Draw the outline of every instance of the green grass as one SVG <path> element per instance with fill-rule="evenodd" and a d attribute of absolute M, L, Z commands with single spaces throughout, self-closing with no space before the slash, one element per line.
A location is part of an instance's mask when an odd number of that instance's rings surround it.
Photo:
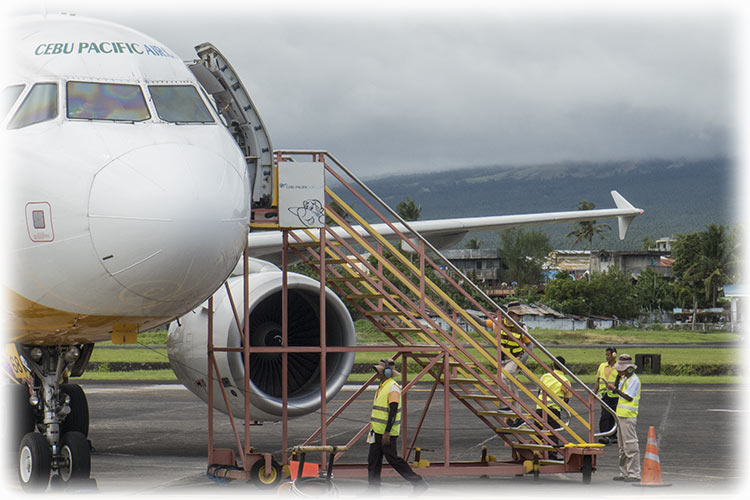
<path fill-rule="evenodd" d="M 739 382 L 739 376 L 727 375 L 706 376 L 704 372 L 716 367 L 740 365 L 745 352 L 743 348 L 671 348 L 667 347 L 627 348 L 627 344 L 642 343 L 696 343 L 734 341 L 739 339 L 737 334 L 722 332 L 702 333 L 686 331 L 656 330 L 626 329 L 564 331 L 544 330 L 532 330 L 532 335 L 546 346 L 552 354 L 564 356 L 568 365 L 585 383 L 593 383 L 593 373 L 600 362 L 604 361 L 603 346 L 611 344 L 616 345 L 621 353 L 638 354 L 661 354 L 661 370 L 677 374 L 643 375 L 644 383 L 726 384 Z M 83 379 L 96 380 L 176 380 L 171 370 L 139 370 L 127 372 L 109 372 L 106 364 L 114 362 L 168 362 L 167 351 L 163 348 L 146 347 L 141 349 L 94 349 L 91 361 L 103 364 L 97 372 L 85 372 Z M 367 320 L 357 320 L 358 344 L 380 344 L 386 348 L 393 344 Z M 139 334 L 138 344 L 147 346 L 166 345 L 167 332 L 163 331 Z M 373 364 L 392 353 L 386 352 L 360 352 L 356 354 L 355 363 Z M 370 373 L 350 375 L 350 382 L 363 382 L 369 378 Z M 415 362 L 410 360 L 409 374 L 412 378 L 419 370 Z M 560 344 L 586 344 L 586 346 L 567 348 L 555 347 Z M 476 351 L 471 347 L 469 351 L 476 355 Z M 429 381 L 433 380 L 429 376 L 422 380 Z M 529 366 L 534 368 L 535 363 L 530 361 Z"/>
<path fill-rule="evenodd" d="M 139 333 L 137 337 L 137 345 L 166 345 L 167 341 L 167 331 L 158 331 L 154 332 L 149 332 Z M 111 346 L 112 342 L 110 341 L 98 343 L 97 345 L 102 346 Z"/>
<path fill-rule="evenodd" d="M 663 348 L 636 348 L 626 351 L 634 357 L 638 354 L 661 354 L 661 365 L 678 364 L 713 365 L 718 364 L 736 364 L 740 363 L 741 350 L 736 348 Z M 565 359 L 567 364 L 591 364 L 596 366 L 605 361 L 603 349 L 598 347 L 584 348 L 556 348 L 552 345 L 548 350 L 555 356 L 562 355 Z M 390 353 L 357 352 L 354 362 L 373 364 L 378 362 L 385 355 Z M 538 352 L 540 359 L 545 360 L 546 356 Z M 468 348 L 470 352 L 476 356 L 476 351 L 472 348 Z M 625 352 L 624 348 L 619 350 Z"/>
<path fill-rule="evenodd" d="M 612 329 L 602 330 L 589 329 L 568 331 L 564 330 L 532 329 L 529 333 L 545 346 L 557 344 L 613 344 L 619 346 L 624 344 L 643 343 L 707 343 L 736 341 L 740 340 L 740 334 L 728 332 L 696 332 L 681 330 L 673 330 L 661 329 L 643 330 L 627 327 L 617 327 Z M 355 320 L 355 328 L 357 332 L 358 342 L 362 344 L 388 344 L 392 342 L 367 319 Z M 474 338 L 480 338 L 474 334 Z"/>
<path fill-rule="evenodd" d="M 534 329 L 529 332 L 533 337 L 547 347 L 556 344 L 600 344 L 604 345 L 613 344 L 617 346 L 636 343 L 706 343 L 736 341 L 740 340 L 740 336 L 736 333 L 726 332 L 712 332 L 708 333 L 677 330 L 648 330 L 626 329 L 588 330 L 564 331 L 541 329 Z"/>
<path fill-rule="evenodd" d="M 150 348 L 134 349 L 97 349 L 95 348 L 91 356 L 90 362 L 99 362 L 103 363 L 108 362 L 168 362 L 167 350 L 163 348 L 159 349 Z"/>
<path fill-rule="evenodd" d="M 676 376 L 643 374 L 638 376 L 644 385 L 654 385 L 658 384 L 671 385 L 685 384 L 686 385 L 721 385 L 740 384 L 744 382 L 744 377 L 738 376 L 708 376 L 686 375 Z M 348 383 L 362 383 L 368 380 L 371 374 L 359 373 L 352 373 L 348 379 Z M 577 377 L 591 388 L 595 382 L 595 375 L 582 375 Z M 428 374 L 421 378 L 419 382 L 434 382 L 434 378 Z M 411 380 L 416 373 L 408 375 L 407 380 Z"/>
<path fill-rule="evenodd" d="M 631 348 L 621 347 L 617 350 L 621 353 L 629 353 L 634 359 L 636 354 L 660 354 L 662 368 L 666 365 L 688 364 L 701 365 L 728 364 L 736 364 L 740 363 L 741 350 L 736 348 L 693 348 L 645 347 Z M 548 350 L 555 356 L 562 355 L 565 359 L 567 364 L 578 364 L 593 363 L 598 364 L 605 361 L 603 348 L 599 347 L 591 348 L 555 348 L 555 346 L 547 346 Z"/>
<path fill-rule="evenodd" d="M 177 379 L 174 373 L 170 368 L 165 370 L 139 370 L 124 372 L 92 371 L 85 372 L 83 376 L 76 380 L 116 380 L 127 381 L 134 380 L 157 381 L 176 381 Z"/>

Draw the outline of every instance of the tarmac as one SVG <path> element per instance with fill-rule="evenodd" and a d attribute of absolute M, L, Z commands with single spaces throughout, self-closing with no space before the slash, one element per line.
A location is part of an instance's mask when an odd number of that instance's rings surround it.
<path fill-rule="evenodd" d="M 656 385 L 643 387 L 638 425 L 642 461 L 649 427 L 655 426 L 663 481 L 672 485 L 664 488 L 637 488 L 611 479 L 618 474 L 618 446 L 607 446 L 599 460 L 590 485 L 583 485 L 580 474 L 544 474 L 535 480 L 533 475 L 481 477 L 477 476 L 428 477 L 430 488 L 422 496 L 470 498 L 560 498 L 599 495 L 613 497 L 729 498 L 743 496 L 748 490 L 748 468 L 742 443 L 747 437 L 746 387 L 727 385 Z M 206 405 L 179 384 L 82 382 L 90 407 L 91 420 L 89 438 L 94 448 L 92 455 L 92 477 L 97 481 L 94 487 L 66 494 L 80 493 L 200 496 L 246 495 L 261 496 L 289 496 L 274 489 L 263 489 L 240 480 L 221 485 L 206 477 L 208 430 Z M 455 400 L 451 402 L 451 460 L 478 460 L 483 446 L 500 460 L 510 459 L 510 451 L 493 432 Z M 344 445 L 369 419 L 372 393 L 366 393 L 328 429 L 327 444 Z M 417 444 L 423 449 L 422 457 L 432 461 L 442 461 L 443 425 L 442 398 L 438 389 Z M 272 452 L 278 460 L 281 453 L 281 423 L 274 422 L 250 427 L 251 442 L 257 451 Z M 300 444 L 320 426 L 320 414 L 313 414 L 289 421 L 289 446 Z M 369 497 L 366 478 L 336 479 L 334 466 L 334 484 L 340 497 Z M 227 415 L 216 412 L 216 448 L 237 448 Z M 412 487 L 398 476 L 384 477 L 380 497 L 412 497 Z M 431 386 L 427 385 L 410 390 L 408 404 L 410 426 L 416 425 Z M 361 441 L 343 456 L 344 463 L 366 463 L 368 445 Z M 11 493 L 18 490 L 15 474 L 15 454 L 7 452 L 5 485 Z M 355 387 L 346 386 L 328 406 L 329 414 L 350 396 Z"/>

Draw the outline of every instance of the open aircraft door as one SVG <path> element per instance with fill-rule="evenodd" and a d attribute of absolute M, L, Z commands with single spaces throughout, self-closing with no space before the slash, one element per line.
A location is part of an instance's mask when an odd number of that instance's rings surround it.
<path fill-rule="evenodd" d="M 236 72 L 222 54 L 211 43 L 204 43 L 195 47 L 199 60 L 188 66 L 208 94 L 213 97 L 218 112 L 223 118 L 233 137 L 245 154 L 251 181 L 253 208 L 270 208 L 274 202 L 274 189 L 273 148 L 265 126 L 254 104 Z"/>

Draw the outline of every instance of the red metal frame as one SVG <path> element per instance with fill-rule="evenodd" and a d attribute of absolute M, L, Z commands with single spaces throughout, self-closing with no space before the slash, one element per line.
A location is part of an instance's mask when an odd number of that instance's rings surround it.
<path fill-rule="evenodd" d="M 587 443 L 580 442 L 561 451 L 565 457 L 564 463 L 539 465 L 547 451 L 540 452 L 533 447 L 545 449 L 554 444 L 551 435 L 567 443 L 568 438 L 550 424 L 547 411 L 540 420 L 533 417 L 535 409 L 501 379 L 500 354 L 519 362 L 499 345 L 504 311 L 482 292 L 484 305 L 465 290 L 425 252 L 435 250 L 328 153 L 317 151 L 276 152 L 277 162 L 286 161 L 295 155 L 307 155 L 324 164 L 327 174 L 332 176 L 375 216 L 387 224 L 418 256 L 418 281 L 405 292 L 390 281 L 389 274 L 403 283 L 414 283 L 408 275 L 414 269 L 403 271 L 379 257 L 376 266 L 361 256 L 355 245 L 363 246 L 368 252 L 382 256 L 385 249 L 380 241 L 370 244 L 363 240 L 351 243 L 327 226 L 319 230 L 316 241 L 301 249 L 302 238 L 299 231 L 282 230 L 282 342 L 280 347 L 254 347 L 249 344 L 249 248 L 244 251 L 242 322 L 229 288 L 225 286 L 238 328 L 243 334 L 242 348 L 216 347 L 213 336 L 213 297 L 209 299 L 208 346 L 209 443 L 208 448 L 209 468 L 235 461 L 234 451 L 214 449 L 214 373 L 218 381 L 222 379 L 215 357 L 216 352 L 241 351 L 247 368 L 250 364 L 250 354 L 268 352 L 282 353 L 282 464 L 288 464 L 288 354 L 298 352 L 320 353 L 320 426 L 302 445 L 308 445 L 317 438 L 327 446 L 327 428 L 358 399 L 375 379 L 374 375 L 329 416 L 326 398 L 326 354 L 336 352 L 384 352 L 402 360 L 402 455 L 408 458 L 414 449 L 434 395 L 441 384 L 443 392 L 443 461 L 419 470 L 425 475 L 514 474 L 529 472 L 578 472 L 585 456 L 592 455 L 593 461 L 602 450 L 591 445 L 594 440 L 594 413 L 598 400 L 592 392 L 587 399 L 572 391 L 587 410 Z M 452 461 L 450 451 L 450 398 L 455 397 L 489 427 L 494 429 L 505 418 L 487 413 L 498 407 L 477 398 L 461 397 L 462 393 L 469 395 L 472 387 L 479 387 L 482 394 L 497 401 L 512 401 L 524 411 L 518 416 L 537 434 L 530 437 L 519 431 L 498 433 L 503 441 L 513 449 L 511 462 L 491 462 L 485 458 L 471 463 Z M 310 265 L 320 276 L 320 344 L 314 347 L 290 346 L 288 340 L 288 271 L 290 250 Z M 452 309 L 449 316 L 441 316 L 448 329 L 428 314 L 441 306 L 431 296 L 436 285 L 426 278 L 429 269 L 448 286 L 458 290 L 469 303 L 488 318 L 495 318 L 495 336 L 479 337 L 494 344 L 496 371 L 489 370 L 464 343 L 468 334 L 459 325 L 459 317 L 467 318 L 465 311 Z M 357 296 L 349 302 L 370 319 L 395 344 L 388 346 L 328 346 L 326 334 L 326 286 L 343 297 Z M 259 460 L 265 460 L 265 473 L 270 473 L 272 455 L 253 452 L 250 443 L 250 376 L 246 368 L 244 380 L 244 443 L 240 438 L 234 417 L 228 412 L 241 462 L 240 470 L 227 472 L 227 477 L 249 478 L 250 467 Z M 408 439 L 408 391 L 429 372 L 435 378 L 429 397 L 412 437 Z M 364 293 L 327 260 L 330 253 L 332 262 L 344 262 L 367 268 L 359 280 L 377 293 Z M 336 475 L 343 477 L 366 474 L 366 465 L 338 463 Z M 523 345 L 532 360 L 549 373 L 551 363 Z M 411 381 L 407 381 L 407 362 L 410 358 L 423 368 Z M 351 234 L 354 229 L 348 221 L 329 210 L 328 215 Z M 369 429 L 368 423 L 345 445 L 350 449 Z M 412 325 L 427 325 L 421 328 L 405 328 L 391 315 L 401 317 Z M 263 218 L 264 227 L 270 224 L 265 210 L 254 221 Z M 394 224 L 382 211 L 389 211 L 399 222 Z M 223 385 L 219 384 L 225 404 L 230 408 Z M 539 349 L 552 361 L 552 355 L 539 344 Z M 326 452 L 321 452 L 321 464 L 326 467 Z M 412 333 L 428 342 L 419 345 Z M 365 195 L 358 192 L 353 183 L 364 188 Z M 457 369 L 463 371 L 466 381 L 457 375 Z M 546 408 L 547 397 L 544 393 L 541 404 Z M 464 276 L 453 266 L 454 275 Z M 374 204 L 379 202 L 384 209 L 378 210 Z M 482 346 L 469 342 L 475 349 Z M 571 372 L 575 382 L 582 384 Z"/>

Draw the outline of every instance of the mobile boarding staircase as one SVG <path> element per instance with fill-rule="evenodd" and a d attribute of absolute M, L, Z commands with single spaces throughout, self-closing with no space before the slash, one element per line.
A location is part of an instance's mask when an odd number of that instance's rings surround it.
<path fill-rule="evenodd" d="M 284 230 L 284 267 L 291 261 L 304 261 L 319 277 L 323 285 L 333 290 L 379 330 L 392 344 L 351 348 L 356 351 L 377 350 L 393 354 L 402 375 L 402 455 L 408 459 L 415 450 L 413 464 L 421 475 L 509 475 L 551 473 L 581 473 L 585 484 L 589 482 L 603 445 L 595 444 L 594 418 L 601 401 L 570 370 L 562 367 L 573 387 L 569 404 L 544 388 L 539 374 L 553 373 L 554 356 L 530 335 L 531 347 L 523 347 L 530 357 L 524 365 L 498 342 L 505 328 L 502 320 L 513 321 L 507 313 L 467 278 L 328 152 L 318 151 L 276 151 L 276 163 L 304 160 L 324 163 L 327 225 L 321 230 Z M 489 454 L 485 446 L 475 461 L 459 461 L 451 456 L 451 400 L 457 401 L 500 438 L 511 455 L 505 460 Z M 425 450 L 414 449 L 438 387 L 443 387 L 443 461 L 427 461 Z M 429 374 L 434 381 L 416 429 L 407 428 L 408 392 Z M 328 416 L 324 400 L 320 427 L 303 445 L 319 442 L 326 446 L 326 429 L 377 379 L 375 374 L 340 407 Z M 336 462 L 336 477 L 366 475 L 366 464 L 348 464 Z M 519 366 L 516 378 L 502 369 L 501 356 Z M 264 219 L 256 218 L 254 225 L 260 230 L 274 226 L 264 211 Z M 350 449 L 370 428 L 366 423 L 347 444 Z M 548 409 L 555 402 L 562 410 L 561 419 Z M 514 427 L 508 421 L 518 419 L 523 423 Z M 492 328 L 486 328 L 486 318 L 491 320 Z"/>
<path fill-rule="evenodd" d="M 554 357 L 529 334 L 534 349 L 524 347 L 530 358 L 525 365 L 499 345 L 506 313 L 342 165 L 325 151 L 274 151 L 264 125 L 240 79 L 225 57 L 210 43 L 195 47 L 200 59 L 188 66 L 214 100 L 227 126 L 244 153 L 254 181 L 251 231 L 283 231 L 282 270 L 285 276 L 290 262 L 297 259 L 308 264 L 321 278 L 321 295 L 327 285 L 381 331 L 386 344 L 334 348 L 360 352 L 384 352 L 401 362 L 402 382 L 402 455 L 408 458 L 415 452 L 413 463 L 421 475 L 487 475 L 580 472 L 587 483 L 603 449 L 595 443 L 594 414 L 601 401 L 571 372 L 563 367 L 572 385 L 573 397 L 569 405 L 544 389 L 538 375 L 552 371 Z M 310 161 L 324 166 L 325 224 L 317 229 L 282 229 L 278 209 L 271 200 L 278 197 L 278 169 L 283 162 Z M 451 401 L 463 406 L 500 438 L 510 452 L 510 460 L 498 460 L 484 449 L 476 462 L 460 461 L 451 454 Z M 443 394 L 443 461 L 429 463 L 415 446 L 439 386 Z M 230 418 L 245 470 L 253 464 L 263 482 L 273 483 L 277 470 L 270 453 L 255 453 L 249 443 L 249 376 L 245 374 L 245 432 L 244 445 L 235 424 Z M 320 441 L 320 448 L 338 450 L 327 446 L 327 430 L 376 379 L 373 375 L 344 404 L 329 415 L 325 395 L 325 376 L 321 376 L 321 426 L 304 444 Z M 214 347 L 212 324 L 213 298 L 209 298 L 208 401 L 214 401 L 212 376 L 222 380 L 213 352 L 240 350 L 247 366 L 253 349 L 246 340 L 242 348 Z M 415 430 L 407 426 L 409 391 L 428 374 L 434 382 Z M 235 464 L 231 451 L 213 449 L 213 411 L 209 409 L 209 464 Z M 326 353 L 335 349 L 326 346 L 325 321 L 321 320 L 320 346 L 307 348 L 320 354 L 321 374 L 325 374 Z M 365 475 L 367 465 L 349 464 L 336 461 L 336 476 Z M 215 478 L 221 468 L 225 477 L 247 478 L 254 473 L 231 466 L 213 466 Z M 244 338 L 249 339 L 247 307 L 234 317 Z M 501 356 L 520 366 L 518 378 L 501 368 Z M 282 417 L 282 450 L 288 449 L 288 418 Z M 248 260 L 250 248 L 245 250 L 244 304 L 248 293 Z M 367 432 L 369 422 L 349 440 L 349 448 Z M 560 419 L 547 406 L 554 402 L 564 410 Z M 286 380 L 287 353 L 282 353 L 282 380 Z M 511 428 L 506 420 L 519 418 L 524 424 Z M 485 320 L 490 319 L 494 327 L 486 329 Z M 226 402 L 225 387 L 218 385 Z M 286 450 L 281 461 L 288 464 Z M 288 393 L 285 381 L 281 393 Z M 539 404 L 541 417 L 535 413 Z"/>

